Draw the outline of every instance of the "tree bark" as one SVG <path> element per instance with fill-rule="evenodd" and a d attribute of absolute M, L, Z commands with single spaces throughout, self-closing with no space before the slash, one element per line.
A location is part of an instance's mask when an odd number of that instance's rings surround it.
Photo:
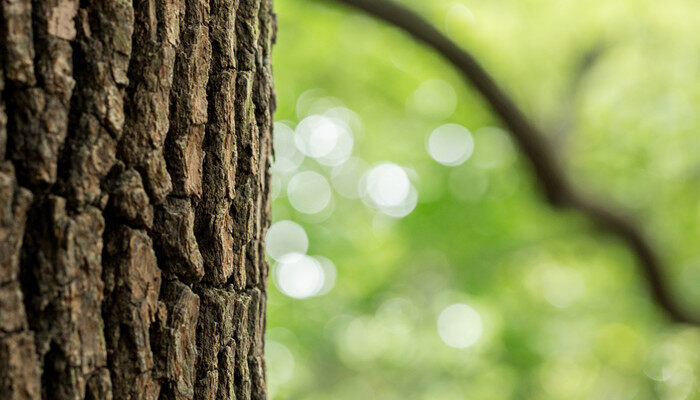
<path fill-rule="evenodd" d="M 264 399 L 266 390 L 263 351 L 267 272 L 262 239 L 269 223 L 268 168 L 270 163 L 272 114 L 274 107 L 270 52 L 276 29 L 270 0 L 0 0 L 1 13 L 0 106 L 0 398 L 10 399 Z"/>

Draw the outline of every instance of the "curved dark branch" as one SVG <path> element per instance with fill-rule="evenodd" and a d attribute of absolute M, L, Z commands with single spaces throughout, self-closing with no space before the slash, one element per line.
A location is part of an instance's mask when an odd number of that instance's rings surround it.
<path fill-rule="evenodd" d="M 700 323 L 696 316 L 686 313 L 674 300 L 662 272 L 662 267 L 659 255 L 638 227 L 609 207 L 595 201 L 576 190 L 566 177 L 560 164 L 544 135 L 534 126 L 477 61 L 419 15 L 392 0 L 336 0 L 342 3 L 348 4 L 403 30 L 415 38 L 423 42 L 443 56 L 464 74 L 465 78 L 477 89 L 508 128 L 516 143 L 532 165 L 535 173 L 548 201 L 552 206 L 573 208 L 585 214 L 599 227 L 618 236 L 627 244 L 637 257 L 642 270 L 642 274 L 650 287 L 654 300 L 674 321 L 696 325 Z"/>
<path fill-rule="evenodd" d="M 570 80 L 568 85 L 560 100 L 561 107 L 558 113 L 558 121 L 555 122 L 551 137 L 554 141 L 553 145 L 555 149 L 560 148 L 562 143 L 566 140 L 568 135 L 574 128 L 575 112 L 576 104 L 582 88 L 583 82 L 607 49 L 608 44 L 603 42 L 599 42 L 584 51 L 583 51 L 573 71 L 573 75 Z"/>

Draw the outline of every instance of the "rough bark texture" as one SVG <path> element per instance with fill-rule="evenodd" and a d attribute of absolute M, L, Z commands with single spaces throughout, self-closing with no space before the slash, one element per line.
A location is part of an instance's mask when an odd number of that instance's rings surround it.
<path fill-rule="evenodd" d="M 271 116 L 274 106 L 270 60 L 276 26 L 270 0 L 1 0 L 0 107 L 0 399 L 265 399 L 265 370 L 263 350 L 267 272 L 262 239 L 269 223 L 268 170 L 271 154 Z"/>

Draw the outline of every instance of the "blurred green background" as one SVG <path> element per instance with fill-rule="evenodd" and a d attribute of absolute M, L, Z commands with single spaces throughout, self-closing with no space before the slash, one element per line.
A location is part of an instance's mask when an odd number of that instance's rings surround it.
<path fill-rule="evenodd" d="M 274 55 L 275 81 L 279 105 L 276 111 L 273 222 L 267 238 L 271 267 L 267 343 L 269 391 L 272 399 L 433 399 L 699 399 L 700 329 L 671 323 L 652 301 L 631 252 L 615 238 L 595 231 L 587 220 L 575 212 L 553 212 L 544 202 L 528 165 L 477 93 L 442 59 L 401 32 L 332 1 L 276 0 L 279 28 Z M 404 1 L 465 48 L 474 53 L 536 123 L 548 132 L 573 181 L 594 195 L 628 211 L 661 250 L 674 295 L 688 310 L 700 310 L 700 7 L 697 0 L 424 0 Z"/>

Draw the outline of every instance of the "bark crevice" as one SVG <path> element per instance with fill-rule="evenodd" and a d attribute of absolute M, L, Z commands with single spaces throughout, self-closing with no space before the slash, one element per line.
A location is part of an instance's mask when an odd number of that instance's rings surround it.
<path fill-rule="evenodd" d="M 258 249 L 260 236 L 236 231 L 241 225 L 232 217 L 233 195 L 237 191 L 235 145 L 238 136 L 248 134 L 235 126 L 237 0 L 116 0 L 109 2 L 63 0 L 1 0 L 2 57 L 0 71 L 0 253 L 0 391 L 11 399 L 192 399 L 196 398 L 263 399 L 265 391 L 249 389 L 248 365 L 249 348 L 261 349 L 265 284 L 259 284 L 258 295 L 241 292 L 227 283 L 230 276 L 245 277 L 245 257 L 234 258 L 233 237 L 244 237 Z M 213 146 L 204 139 L 209 132 L 226 141 L 225 146 Z M 254 140 L 268 140 L 271 132 L 256 133 Z M 229 89 L 221 93 L 209 76 Z M 251 178 L 262 185 L 266 176 Z M 246 288 L 242 278 L 237 281 L 238 289 Z M 239 370 L 240 384 L 236 385 L 235 370 Z M 248 319 L 258 321 L 249 329 Z"/>

